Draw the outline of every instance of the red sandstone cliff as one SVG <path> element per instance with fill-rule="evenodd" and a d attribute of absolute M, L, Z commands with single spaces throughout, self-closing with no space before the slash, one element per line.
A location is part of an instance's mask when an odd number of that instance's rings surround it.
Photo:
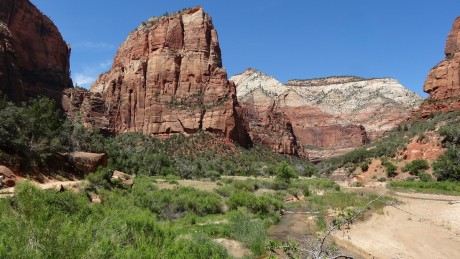
<path fill-rule="evenodd" d="M 247 136 L 242 118 L 237 114 L 238 106 L 235 85 L 227 80 L 226 70 L 222 67 L 221 54 L 217 34 L 211 19 L 200 7 L 187 10 L 159 18 L 151 18 L 131 33 L 118 50 L 110 71 L 100 76 L 87 93 L 76 90 L 67 90 L 64 95 L 64 108 L 70 113 L 80 111 L 86 124 L 115 133 L 130 132 L 138 132 L 155 135 L 168 135 L 172 133 L 192 133 L 202 130 L 218 134 L 237 141 L 242 144 L 250 142 Z"/>
<path fill-rule="evenodd" d="M 434 112 L 448 112 L 458 110 L 460 110 L 460 17 L 457 18 L 454 23 L 451 31 L 448 36 L 445 49 L 445 59 L 436 66 L 430 70 L 424 85 L 424 91 L 429 94 L 429 98 L 424 103 L 419 111 L 421 116 L 424 117 L 428 116 Z"/>
<path fill-rule="evenodd" d="M 70 49 L 64 40 L 56 27 L 50 19 L 39 11 L 34 5 L 27 0 L 0 0 L 0 90 L 16 101 L 22 101 L 29 97 L 34 97 L 38 95 L 42 95 L 54 98 L 58 101 L 64 88 L 72 87 L 69 70 L 69 65 Z"/>

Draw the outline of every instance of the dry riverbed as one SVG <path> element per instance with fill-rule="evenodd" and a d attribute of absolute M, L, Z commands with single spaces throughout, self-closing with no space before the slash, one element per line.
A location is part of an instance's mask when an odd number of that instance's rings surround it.
<path fill-rule="evenodd" d="M 337 243 L 352 251 L 364 251 L 363 258 L 460 258 L 460 197 L 428 194 L 395 193 L 391 195 L 398 199 L 401 203 L 395 206 L 388 206 L 384 208 L 382 214 L 374 214 L 368 220 L 354 224 L 348 232 L 337 232 L 335 236 Z"/>

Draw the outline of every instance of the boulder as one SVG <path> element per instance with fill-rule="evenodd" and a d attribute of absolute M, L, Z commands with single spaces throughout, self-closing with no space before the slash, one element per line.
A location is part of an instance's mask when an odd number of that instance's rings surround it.
<path fill-rule="evenodd" d="M 68 153 L 64 154 L 65 157 L 70 166 L 75 168 L 80 171 L 84 173 L 91 173 L 96 171 L 100 166 L 105 167 L 107 166 L 107 158 L 106 154 L 102 153 L 75 152 L 71 152 L 73 153 Z"/>

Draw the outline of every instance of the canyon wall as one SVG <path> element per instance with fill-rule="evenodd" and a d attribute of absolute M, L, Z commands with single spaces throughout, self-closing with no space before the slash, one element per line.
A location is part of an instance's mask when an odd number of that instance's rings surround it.
<path fill-rule="evenodd" d="M 62 92 L 65 88 L 72 87 L 69 68 L 70 48 L 63 39 L 58 29 L 48 17 L 43 14 L 31 3 L 27 0 L 2 0 L 0 3 L 0 57 L 2 61 L 0 63 L 0 90 L 7 95 L 13 100 L 17 102 L 23 101 L 30 97 L 43 96 L 47 96 L 53 98 L 59 102 Z"/>
<path fill-rule="evenodd" d="M 179 133 L 191 134 L 201 130 L 211 132 L 236 141 L 244 146 L 250 144 L 250 140 L 246 132 L 244 120 L 238 113 L 239 108 L 237 102 L 235 85 L 227 80 L 226 70 L 222 66 L 221 54 L 217 34 L 211 19 L 200 6 L 158 18 L 154 17 L 143 23 L 136 29 L 130 33 L 127 39 L 119 48 L 110 71 L 100 76 L 87 93 L 77 90 L 67 90 L 64 95 L 64 106 L 69 114 L 81 113 L 86 125 L 103 129 L 113 133 L 133 132 L 161 136 Z"/>
<path fill-rule="evenodd" d="M 416 113 L 422 117 L 427 117 L 436 112 L 448 112 L 460 110 L 460 17 L 457 17 L 448 36 L 444 53 L 446 58 L 433 68 L 430 71 L 426 79 L 424 86 L 424 91 L 429 94 L 429 98 L 424 103 Z"/>

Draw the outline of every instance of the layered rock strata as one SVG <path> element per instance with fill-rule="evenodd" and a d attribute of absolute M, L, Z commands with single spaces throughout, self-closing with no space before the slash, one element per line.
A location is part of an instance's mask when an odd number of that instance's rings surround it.
<path fill-rule="evenodd" d="M 315 161 L 349 151 L 354 148 L 364 145 L 369 139 L 377 137 L 395 126 L 409 116 L 412 109 L 421 103 L 422 98 L 416 94 L 404 88 L 395 80 L 390 78 L 368 79 L 357 77 L 334 77 L 305 80 L 292 80 L 287 83 L 283 84 L 274 78 L 254 69 L 248 69 L 244 73 L 234 76 L 230 80 L 236 82 L 238 101 L 249 110 L 253 110 L 250 122 L 250 132 L 270 136 L 270 129 L 266 128 L 264 134 L 260 129 L 254 130 L 254 125 L 258 125 L 266 113 L 275 111 L 284 115 L 292 127 L 292 137 L 296 139 L 298 150 L 302 150 L 304 155 Z"/>
<path fill-rule="evenodd" d="M 193 133 L 202 130 L 214 133 L 235 140 L 244 145 L 250 142 L 246 133 L 243 119 L 239 116 L 235 85 L 227 80 L 226 70 L 222 66 L 221 53 L 216 31 L 209 16 L 199 7 L 162 17 L 150 19 L 129 34 L 128 39 L 119 47 L 110 71 L 100 76 L 87 92 L 76 90 L 68 90 L 64 96 L 65 109 L 70 113 L 81 112 L 85 123 L 114 133 L 133 132 L 155 135 L 168 135 L 176 133 Z"/>
<path fill-rule="evenodd" d="M 457 17 L 448 36 L 444 53 L 446 58 L 433 68 L 430 71 L 426 79 L 424 86 L 424 91 L 429 94 L 429 98 L 424 103 L 421 108 L 421 109 L 416 112 L 422 117 L 427 117 L 436 112 L 448 112 L 460 110 L 460 17 Z"/>
<path fill-rule="evenodd" d="M 7 95 L 13 100 L 17 102 L 23 101 L 30 97 L 43 96 L 47 96 L 59 100 L 62 92 L 65 88 L 72 87 L 69 68 L 70 48 L 64 40 L 56 27 L 50 19 L 39 11 L 34 5 L 27 0 L 1 0 L 0 6 L 0 90 Z"/>

